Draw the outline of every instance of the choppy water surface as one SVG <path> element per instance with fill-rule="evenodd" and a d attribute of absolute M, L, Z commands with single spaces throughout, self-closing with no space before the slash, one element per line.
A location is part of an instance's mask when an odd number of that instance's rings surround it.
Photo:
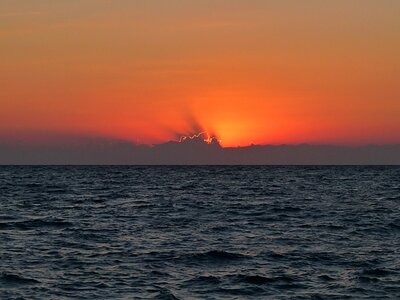
<path fill-rule="evenodd" d="M 0 167 L 0 298 L 57 299 L 78 297 L 84 299 L 308 299 L 398 299 L 400 293 L 400 168 L 396 167 Z"/>

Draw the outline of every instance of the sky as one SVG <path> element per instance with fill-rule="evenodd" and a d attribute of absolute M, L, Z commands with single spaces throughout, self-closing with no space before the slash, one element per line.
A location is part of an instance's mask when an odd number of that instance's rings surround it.
<path fill-rule="evenodd" d="M 4 141 L 21 139 L 41 143 L 45 140 L 59 140 L 66 136 L 98 137 L 147 144 L 160 143 L 176 139 L 182 135 L 206 131 L 217 136 L 223 146 L 243 146 L 251 144 L 383 144 L 400 143 L 400 0 L 339 0 L 331 1 L 309 0 L 107 0 L 0 0 L 0 137 Z"/>

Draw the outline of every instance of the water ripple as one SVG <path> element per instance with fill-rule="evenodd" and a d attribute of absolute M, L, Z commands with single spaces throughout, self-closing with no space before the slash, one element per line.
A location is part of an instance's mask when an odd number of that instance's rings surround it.
<path fill-rule="evenodd" d="M 396 299 L 400 293 L 400 211 L 398 205 L 400 197 L 400 168 L 396 167 L 107 167 L 28 167 L 0 167 L 0 299 L 308 299 Z"/>

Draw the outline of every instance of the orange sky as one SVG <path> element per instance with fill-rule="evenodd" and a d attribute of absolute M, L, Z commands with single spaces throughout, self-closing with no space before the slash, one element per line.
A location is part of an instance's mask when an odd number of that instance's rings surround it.
<path fill-rule="evenodd" d="M 7 135 L 40 132 L 101 136 L 145 143 L 163 142 L 196 130 L 196 124 L 218 136 L 224 146 L 246 145 L 252 143 L 273 144 L 286 143 L 362 144 L 373 143 L 400 143 L 400 0 L 339 0 L 335 1 L 257 0 L 112 0 L 40 0 L 1 0 L 0 5 L 0 132 Z"/>

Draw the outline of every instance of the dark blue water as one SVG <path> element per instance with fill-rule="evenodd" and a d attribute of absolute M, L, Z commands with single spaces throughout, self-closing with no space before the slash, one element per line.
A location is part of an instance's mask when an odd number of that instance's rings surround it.
<path fill-rule="evenodd" d="M 133 299 L 400 299 L 400 167 L 0 167 L 0 299 Z"/>

